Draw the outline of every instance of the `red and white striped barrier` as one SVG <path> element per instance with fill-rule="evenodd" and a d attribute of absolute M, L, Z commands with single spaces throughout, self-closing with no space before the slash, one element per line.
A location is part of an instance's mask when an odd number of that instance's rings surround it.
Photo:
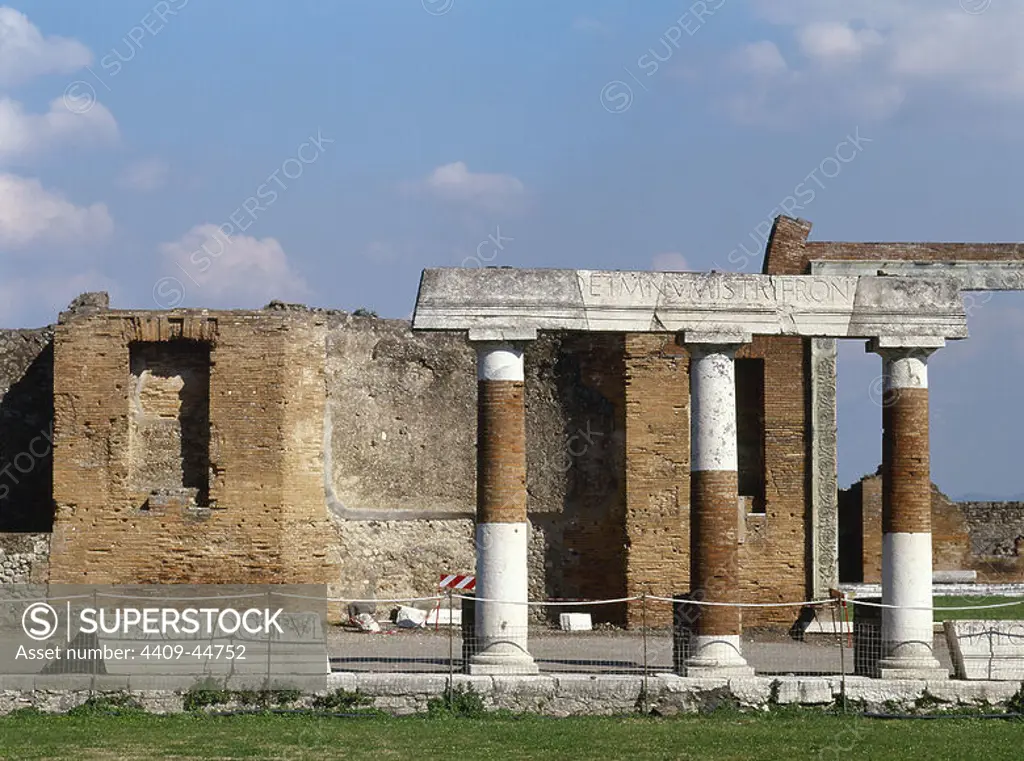
<path fill-rule="evenodd" d="M 439 582 L 439 589 L 448 589 L 460 591 L 471 591 L 475 590 L 476 580 L 475 576 L 462 574 L 441 574 Z M 434 611 L 435 621 L 435 632 L 438 628 L 440 618 L 441 600 L 439 599 Z M 449 620 L 449 625 L 454 625 L 453 621 Z M 460 621 L 461 619 L 461 608 L 460 610 Z"/>
<path fill-rule="evenodd" d="M 476 580 L 475 576 L 470 575 L 448 574 L 444 574 L 440 576 L 439 589 L 449 589 L 470 591 L 475 589 Z"/>

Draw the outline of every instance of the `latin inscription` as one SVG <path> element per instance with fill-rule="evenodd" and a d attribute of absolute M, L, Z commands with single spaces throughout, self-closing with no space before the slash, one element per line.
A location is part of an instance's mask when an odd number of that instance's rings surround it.
<path fill-rule="evenodd" d="M 655 302 L 659 300 L 699 302 L 740 302 L 758 304 L 852 304 L 857 278 L 787 277 L 742 277 L 687 275 L 677 275 L 666 273 L 596 272 L 581 280 L 584 294 L 590 297 L 620 300 L 627 302 Z"/>

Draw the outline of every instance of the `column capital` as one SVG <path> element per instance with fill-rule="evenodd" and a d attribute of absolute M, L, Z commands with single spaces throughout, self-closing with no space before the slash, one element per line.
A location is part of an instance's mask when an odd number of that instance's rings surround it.
<path fill-rule="evenodd" d="M 712 351 L 716 349 L 725 350 L 737 350 L 740 346 L 751 342 L 753 336 L 749 333 L 717 331 L 692 331 L 688 330 L 677 334 L 676 340 L 679 345 L 699 347 L 705 351 Z"/>
<path fill-rule="evenodd" d="M 537 330 L 533 328 L 498 328 L 488 327 L 486 328 L 472 328 L 468 330 L 468 340 L 473 343 L 501 343 L 533 341 L 537 339 Z"/>
<path fill-rule="evenodd" d="M 479 381 L 516 381 L 521 382 L 525 380 L 524 354 L 521 344 L 507 341 L 483 341 L 473 343 L 477 353 L 477 373 Z"/>
<path fill-rule="evenodd" d="M 945 339 L 941 337 L 919 337 L 884 336 L 873 338 L 866 342 L 866 353 L 876 353 L 888 358 L 911 357 L 925 359 L 937 349 L 945 347 L 946 343 Z"/>

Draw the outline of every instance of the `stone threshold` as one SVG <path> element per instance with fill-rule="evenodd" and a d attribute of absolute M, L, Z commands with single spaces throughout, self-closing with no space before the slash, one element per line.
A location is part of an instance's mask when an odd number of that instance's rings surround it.
<path fill-rule="evenodd" d="M 690 678 L 660 673 L 648 676 L 567 674 L 530 676 L 477 676 L 454 674 L 454 687 L 475 691 L 489 710 L 505 710 L 554 716 L 627 714 L 639 711 L 664 715 L 699 712 L 729 707 L 761 711 L 784 705 L 831 707 L 841 703 L 843 681 L 839 676 L 797 677 Z M 932 712 L 969 708 L 991 709 L 1006 705 L 1022 688 L 1020 682 L 936 680 L 884 680 L 850 676 L 845 679 L 846 699 L 851 711 Z M 93 689 L 47 689 L 39 678 L 34 689 L 27 689 L 22 677 L 4 677 L 0 679 L 0 715 L 31 706 L 50 712 L 65 712 L 97 692 L 130 692 L 146 709 L 158 714 L 182 712 L 185 689 L 129 689 L 124 677 L 98 677 Z M 442 696 L 448 686 L 448 674 L 338 672 L 328 675 L 325 693 L 341 690 L 371 698 L 373 706 L 396 716 L 426 712 L 428 700 Z M 293 706 L 298 708 L 309 704 L 313 695 L 308 695 Z"/>

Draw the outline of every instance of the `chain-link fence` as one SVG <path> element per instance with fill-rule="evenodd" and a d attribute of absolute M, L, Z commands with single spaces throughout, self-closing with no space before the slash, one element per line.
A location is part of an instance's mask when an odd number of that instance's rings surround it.
<path fill-rule="evenodd" d="M 332 669 L 342 671 L 502 673 L 500 664 L 474 668 L 474 656 L 491 646 L 510 652 L 525 643 L 534 668 L 541 674 L 577 673 L 650 675 L 660 673 L 686 673 L 687 644 L 701 610 L 718 603 L 643 595 L 613 600 L 530 602 L 531 620 L 540 622 L 525 628 L 481 635 L 474 622 L 478 602 L 471 596 L 452 594 L 430 598 L 376 602 L 378 614 L 355 614 L 373 618 L 375 630 L 360 629 L 353 616 L 350 624 L 334 627 L 327 637 Z M 885 606 L 878 600 L 849 600 L 839 597 L 827 600 L 788 604 L 797 622 L 791 628 L 747 627 L 739 639 L 742 656 L 757 675 L 840 675 L 879 676 L 880 662 L 895 646 L 883 640 L 882 615 Z M 943 606 L 939 598 L 934 609 L 936 621 L 929 641 L 922 643 L 951 676 L 961 675 L 955 667 L 956 644 L 950 645 L 949 627 L 938 620 L 989 622 L 982 629 L 989 639 L 1001 638 L 1003 654 L 990 647 L 991 654 L 1009 658 L 1010 665 L 1000 678 L 1024 679 L 1024 620 L 1024 598 L 992 604 Z M 606 624 L 608 609 L 628 603 L 632 611 L 629 627 Z M 508 674 L 523 673 L 523 659 L 509 658 Z M 747 609 L 757 604 L 736 605 Z"/>
<path fill-rule="evenodd" d="M 227 593 L 218 587 L 209 596 L 188 597 L 172 589 L 90 589 L 86 594 L 50 589 L 49 604 L 12 592 L 0 611 L 10 636 L 0 639 L 0 656 L 13 674 L 151 677 L 154 682 L 176 676 L 313 676 L 331 671 L 372 673 L 589 674 L 654 675 L 664 673 L 688 675 L 701 659 L 694 656 L 710 641 L 736 650 L 735 672 L 770 676 L 851 675 L 878 677 L 904 649 L 928 656 L 919 660 L 956 678 L 1024 680 L 1024 597 L 970 600 L 938 597 L 915 641 L 907 641 L 907 628 L 896 625 L 906 610 L 891 610 L 877 598 L 849 599 L 839 591 L 831 599 L 790 603 L 718 603 L 693 593 L 672 598 L 644 594 L 608 600 L 548 600 L 523 603 L 528 614 L 509 618 L 531 623 L 514 628 L 498 620 L 477 621 L 478 613 L 492 603 L 507 607 L 508 601 L 485 600 L 453 591 L 427 597 L 366 600 L 333 599 L 301 588 L 257 587 Z M 143 620 L 147 610 L 158 610 L 164 624 L 191 609 L 224 611 L 229 616 L 207 631 L 146 634 L 128 624 L 128 612 Z M 746 625 L 741 635 L 709 635 L 708 622 L 724 619 L 708 613 L 726 607 L 755 621 L 751 608 L 774 608 L 773 617 L 796 622 L 788 628 Z M 251 635 L 240 629 L 246 615 L 281 610 L 274 632 Z M 63 655 L 47 663 L 18 658 L 21 647 L 63 648 Z M 101 616 L 98 627 L 81 628 L 88 611 Z M 103 614 L 114 615 L 114 629 L 104 624 Z M 78 634 L 64 633 L 72 621 L 77 622 Z M 130 654 L 115 658 L 103 655 L 108 650 Z M 44 630 L 53 614 L 54 630 Z"/>

